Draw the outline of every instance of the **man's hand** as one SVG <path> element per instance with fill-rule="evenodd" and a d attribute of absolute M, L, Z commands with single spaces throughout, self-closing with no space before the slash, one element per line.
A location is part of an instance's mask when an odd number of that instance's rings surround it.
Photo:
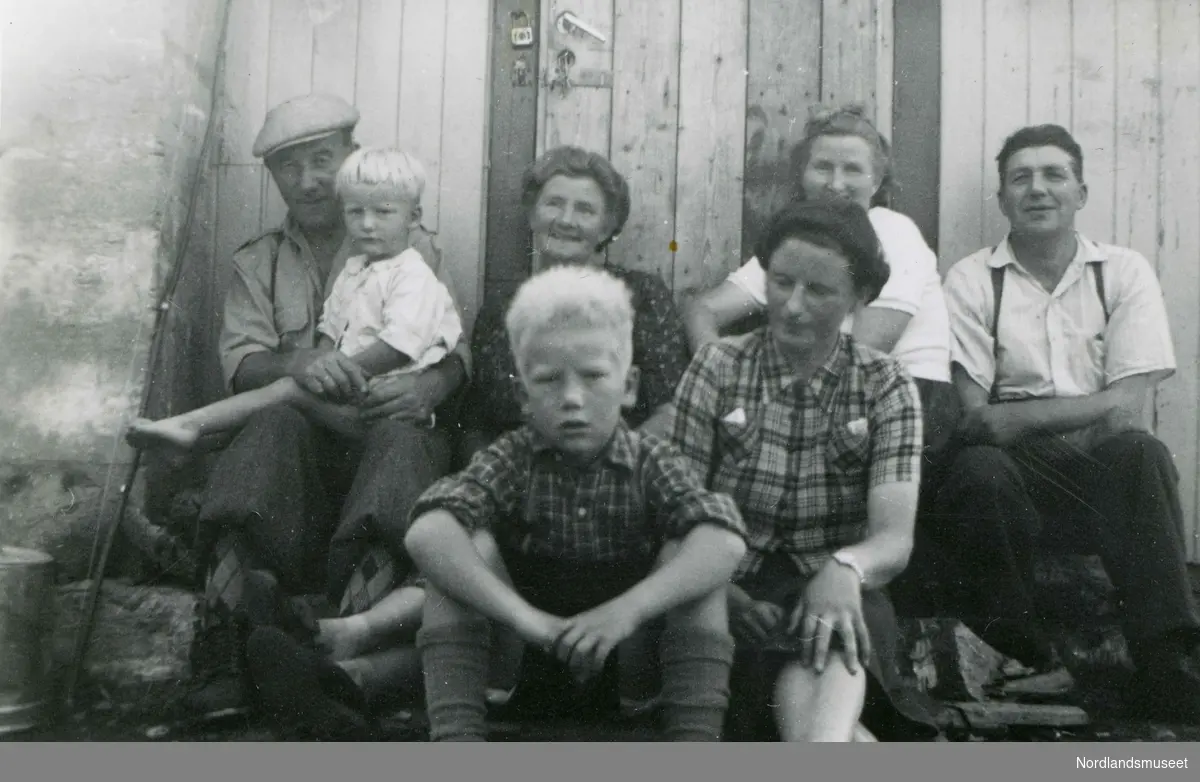
<path fill-rule="evenodd" d="M 727 588 L 731 630 L 736 639 L 751 644 L 764 642 L 777 632 L 785 616 L 785 611 L 781 606 L 765 601 L 753 601 L 741 588 L 730 584 Z"/>
<path fill-rule="evenodd" d="M 365 396 L 360 403 L 363 419 L 369 423 L 387 418 L 413 423 L 422 423 L 427 421 L 440 401 L 441 380 L 433 369 L 418 373 L 411 373 L 381 377 L 370 382 Z"/>
<path fill-rule="evenodd" d="M 304 388 L 319 394 L 326 399 L 337 402 L 349 402 L 359 399 L 367 392 L 368 380 L 366 373 L 353 360 L 336 350 L 331 350 L 322 353 L 311 361 L 304 370 L 304 376 L 299 381 Z"/>
<path fill-rule="evenodd" d="M 800 633 L 802 662 L 819 673 L 824 671 L 834 634 L 841 638 L 846 666 L 852 674 L 858 672 L 860 660 L 864 665 L 871 655 L 871 644 L 862 611 L 861 586 L 853 570 L 831 559 L 808 584 L 792 612 L 787 627 L 788 634 Z"/>
<path fill-rule="evenodd" d="M 1007 446 L 1019 439 L 1021 432 L 1008 412 L 1004 404 L 989 404 L 967 409 L 964 413 L 960 425 L 960 431 L 968 442 L 1001 446 Z"/>
<path fill-rule="evenodd" d="M 555 641 L 553 649 L 555 656 L 561 661 L 568 664 L 577 680 L 588 681 L 601 672 L 610 653 L 622 642 L 631 636 L 639 626 L 639 620 L 629 608 L 618 598 L 588 611 L 567 619 L 564 627 Z"/>

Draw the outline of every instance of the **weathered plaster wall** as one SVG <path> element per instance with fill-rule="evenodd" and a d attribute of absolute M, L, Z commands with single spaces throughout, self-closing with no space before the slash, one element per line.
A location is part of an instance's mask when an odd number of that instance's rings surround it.
<path fill-rule="evenodd" d="M 0 542 L 39 546 L 64 556 L 58 536 L 66 522 L 87 528 L 98 510 L 99 485 L 110 463 L 128 463 L 131 453 L 120 445 L 121 428 L 137 409 L 143 391 L 156 301 L 177 259 L 215 81 L 219 32 L 227 0 L 42 0 L 37 3 L 8 4 L 4 21 L 0 97 L 0 396 Z M 186 278 L 169 342 L 176 356 L 190 352 L 190 334 L 176 325 L 190 309 L 206 306 L 203 269 L 191 268 Z M 169 409 L 188 383 L 163 385 L 154 402 Z"/>

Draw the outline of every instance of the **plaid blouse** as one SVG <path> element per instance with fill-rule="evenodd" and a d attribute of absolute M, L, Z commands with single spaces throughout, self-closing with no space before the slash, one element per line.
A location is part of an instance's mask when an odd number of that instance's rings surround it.
<path fill-rule="evenodd" d="M 678 388 L 672 439 L 710 489 L 732 495 L 748 527 L 748 550 L 735 575 L 735 581 L 758 571 L 766 555 L 779 551 L 791 557 L 803 576 L 815 573 L 836 549 L 861 541 L 865 534 L 868 490 L 883 483 L 919 481 L 922 440 L 920 403 L 916 386 L 895 360 L 842 334 L 831 356 L 806 385 L 797 382 L 766 328 L 709 344 L 699 350 Z"/>
<path fill-rule="evenodd" d="M 631 293 L 634 312 L 633 362 L 640 370 L 637 402 L 624 416 L 631 427 L 640 427 L 658 407 L 669 402 L 690 358 L 683 322 L 668 288 L 656 275 L 608 264 L 605 269 L 626 284 Z M 474 377 L 463 408 L 462 427 L 495 435 L 517 428 L 524 422 L 517 392 L 516 370 L 504 321 L 510 299 L 494 300 L 485 304 L 474 327 L 471 349 Z"/>
<path fill-rule="evenodd" d="M 667 540 L 681 538 L 699 524 L 713 524 L 744 537 L 746 531 L 732 498 L 705 489 L 672 444 L 651 435 L 637 433 L 621 423 L 604 453 L 588 467 L 574 467 L 527 425 L 508 433 L 475 455 L 465 470 L 437 481 L 426 490 L 413 507 L 411 519 L 433 510 L 449 511 L 469 531 L 490 530 L 504 549 L 583 563 L 634 561 L 653 557 Z"/>

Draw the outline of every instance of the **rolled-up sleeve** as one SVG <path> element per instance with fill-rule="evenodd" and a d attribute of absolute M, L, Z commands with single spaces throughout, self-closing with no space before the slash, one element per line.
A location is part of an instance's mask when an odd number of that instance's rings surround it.
<path fill-rule="evenodd" d="M 990 274 L 985 267 L 981 270 L 977 267 L 982 265 L 977 259 L 967 258 L 954 265 L 946 275 L 943 288 L 951 329 L 951 353 L 952 363 L 958 364 L 972 380 L 985 389 L 990 389 L 994 383 L 996 371 L 991 321 L 992 296 L 990 292 Z M 977 277 L 984 277 L 982 285 Z"/>
<path fill-rule="evenodd" d="M 1107 262 L 1105 272 L 1116 278 L 1109 282 L 1117 296 L 1106 331 L 1105 378 L 1107 384 L 1138 374 L 1154 374 L 1160 380 L 1170 376 L 1176 370 L 1176 361 L 1163 294 L 1153 268 L 1143 256 L 1133 251 L 1127 251 L 1118 263 Z"/>
<path fill-rule="evenodd" d="M 919 483 L 923 442 L 921 405 L 917 385 L 897 364 L 880 373 L 871 393 L 870 416 L 870 463 L 869 486 L 873 488 L 888 483 Z"/>
<path fill-rule="evenodd" d="M 529 478 L 529 442 L 523 432 L 513 432 L 502 436 L 486 448 L 476 453 L 466 468 L 456 474 L 444 477 L 434 482 L 418 499 L 410 512 L 410 525 L 423 515 L 432 511 L 440 510 L 450 513 L 469 532 L 491 530 L 496 519 L 509 517 L 518 506 Z"/>
<path fill-rule="evenodd" d="M 877 297 L 869 306 L 896 310 L 914 316 L 921 308 L 930 277 L 937 274 L 937 258 L 926 243 L 917 226 L 906 218 L 896 215 L 898 219 L 888 225 L 886 232 L 880 231 L 881 242 L 890 271 L 889 279 Z"/>
<path fill-rule="evenodd" d="M 232 261 L 232 275 L 223 310 L 223 324 L 219 348 L 222 370 L 227 391 L 232 390 L 233 380 L 243 360 L 253 353 L 276 351 L 281 344 L 274 322 L 274 308 L 270 293 L 271 254 L 273 250 L 269 242 L 261 241 L 234 254 Z"/>
<path fill-rule="evenodd" d="M 749 261 L 728 275 L 726 281 L 734 285 L 745 293 L 761 306 L 766 306 L 766 277 L 765 272 L 757 257 L 752 257 Z"/>
<path fill-rule="evenodd" d="M 698 525 L 707 524 L 719 527 L 745 539 L 746 527 L 732 498 L 726 494 L 710 491 L 701 484 L 701 478 L 673 444 L 653 438 L 646 438 L 652 443 L 644 461 L 641 478 L 651 514 L 665 539 L 681 539 Z"/>

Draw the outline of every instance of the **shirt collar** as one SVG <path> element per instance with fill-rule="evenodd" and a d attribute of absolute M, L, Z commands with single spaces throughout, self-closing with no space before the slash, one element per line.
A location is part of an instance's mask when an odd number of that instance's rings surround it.
<path fill-rule="evenodd" d="M 289 212 L 286 216 L 281 226 L 282 234 L 297 248 L 299 256 L 315 279 L 319 277 L 317 266 L 312 250 L 297 221 Z M 332 282 L 345 266 L 347 261 L 352 255 L 352 243 L 348 232 L 333 259 L 325 283 L 326 290 L 331 287 Z"/>
<path fill-rule="evenodd" d="M 813 393 L 822 407 L 826 409 L 832 400 L 832 396 L 837 384 L 850 360 L 849 339 L 845 334 L 839 332 L 836 344 L 828 357 L 808 382 L 807 386 Z M 770 331 L 768 327 L 764 331 L 764 340 L 763 375 L 769 389 L 782 395 L 786 394 L 796 386 L 798 379 L 792 371 Z"/>
<path fill-rule="evenodd" d="M 638 450 L 636 440 L 637 434 L 621 419 L 618 423 L 613 436 L 597 458 L 597 462 L 601 462 L 631 471 L 636 467 Z M 557 452 L 552 443 L 534 428 L 528 427 L 531 437 L 531 447 L 535 456 Z"/>
<path fill-rule="evenodd" d="M 1084 264 L 1092 262 L 1104 262 L 1108 260 L 1107 256 L 1098 245 L 1076 231 L 1077 251 L 1072 264 Z M 1011 234 L 1007 234 L 1002 242 L 995 247 L 987 262 L 988 266 L 992 268 L 1002 268 L 1011 264 L 1018 264 L 1012 252 L 1010 241 Z"/>

